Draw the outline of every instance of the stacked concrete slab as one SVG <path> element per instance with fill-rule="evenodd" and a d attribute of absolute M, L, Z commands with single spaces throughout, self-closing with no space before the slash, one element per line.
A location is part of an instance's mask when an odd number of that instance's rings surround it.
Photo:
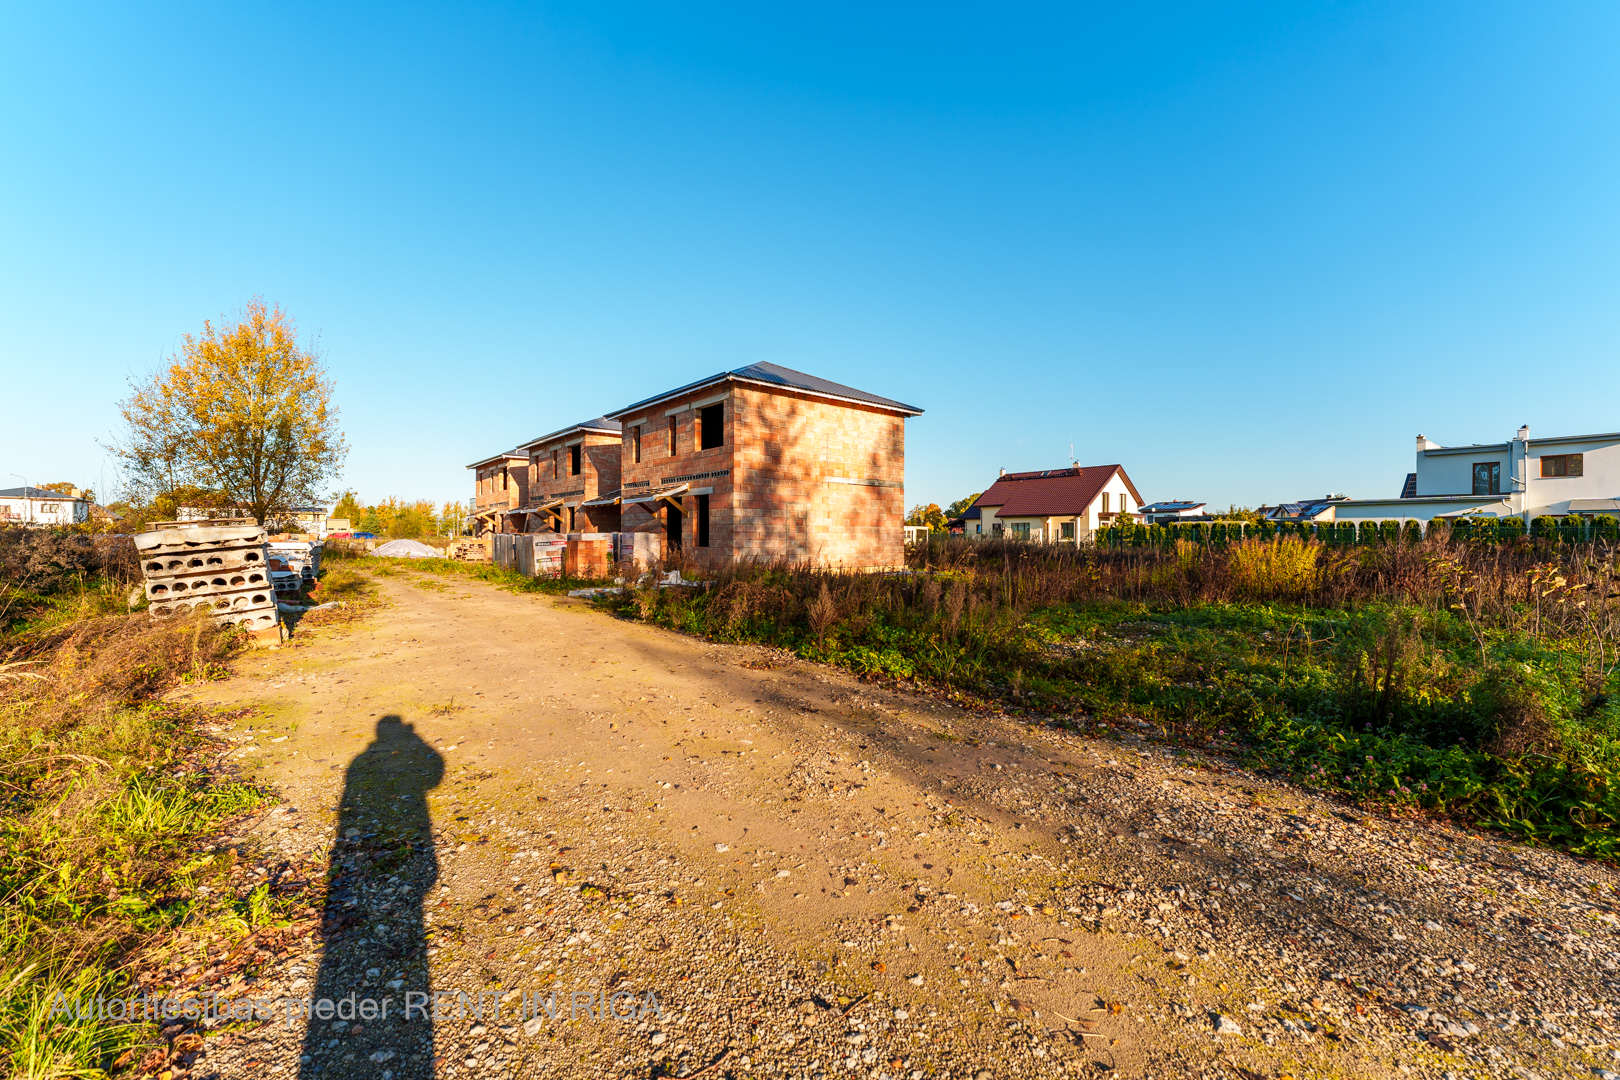
<path fill-rule="evenodd" d="M 154 619 L 202 609 L 209 612 L 221 623 L 235 624 L 248 631 L 271 629 L 278 623 L 275 593 L 271 583 L 264 529 L 258 526 L 230 526 L 162 529 L 134 536 L 145 579 L 145 589 Z"/>

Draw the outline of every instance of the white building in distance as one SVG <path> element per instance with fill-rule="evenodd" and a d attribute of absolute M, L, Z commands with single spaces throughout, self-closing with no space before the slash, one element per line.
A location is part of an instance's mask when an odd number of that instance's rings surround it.
<path fill-rule="evenodd" d="M 1499 443 L 1444 447 L 1422 435 L 1417 436 L 1416 471 L 1408 474 L 1399 498 L 1378 500 L 1348 500 L 1335 503 L 1332 511 L 1336 520 L 1421 520 L 1460 516 L 1519 517 L 1528 521 L 1540 516 L 1620 514 L 1620 433 L 1554 437 L 1532 441 L 1526 425 L 1510 440 Z"/>
<path fill-rule="evenodd" d="M 16 524 L 41 527 L 57 527 L 87 522 L 90 518 L 90 503 L 76 487 L 69 494 L 28 486 L 0 490 L 0 524 Z"/>

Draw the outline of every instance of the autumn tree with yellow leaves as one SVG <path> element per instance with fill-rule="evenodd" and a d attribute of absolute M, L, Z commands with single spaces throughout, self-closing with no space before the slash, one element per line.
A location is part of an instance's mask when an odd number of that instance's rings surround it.
<path fill-rule="evenodd" d="M 118 404 L 127 429 L 112 451 L 122 460 L 132 501 L 153 504 L 187 488 L 212 491 L 222 505 L 242 507 L 261 523 L 277 522 L 291 506 L 324 504 L 324 484 L 338 474 L 348 449 L 332 401 L 333 385 L 315 351 L 299 346 L 294 321 L 278 306 L 271 308 L 255 297 L 238 321 L 218 326 L 206 321 L 201 335 L 185 335 L 183 348 L 145 383 L 133 385 L 131 395 Z"/>

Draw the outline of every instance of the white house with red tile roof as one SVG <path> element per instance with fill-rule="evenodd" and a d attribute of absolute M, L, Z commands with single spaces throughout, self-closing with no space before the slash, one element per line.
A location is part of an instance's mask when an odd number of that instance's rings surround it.
<path fill-rule="evenodd" d="M 1005 473 L 973 504 L 979 515 L 964 517 L 965 535 L 977 539 L 1000 537 L 1076 544 L 1091 539 L 1096 529 L 1115 520 L 1120 513 L 1138 513 L 1144 501 L 1121 466 L 1112 464 L 1018 473 Z"/>

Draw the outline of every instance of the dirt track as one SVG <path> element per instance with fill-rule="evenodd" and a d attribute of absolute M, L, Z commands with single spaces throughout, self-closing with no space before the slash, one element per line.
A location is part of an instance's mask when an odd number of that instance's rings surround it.
<path fill-rule="evenodd" d="M 240 662 L 236 678 L 194 692 L 198 700 L 259 709 L 236 760 L 284 794 L 283 807 L 252 826 L 274 876 L 335 865 L 325 927 L 226 995 L 395 996 L 432 990 L 504 992 L 502 1013 L 405 1020 L 221 1026 L 193 1074 L 349 1077 L 671 1075 L 750 1076 L 1042 1076 L 1112 1070 L 1121 1076 L 1576 1075 L 1614 1064 L 1608 1038 L 1615 962 L 1613 875 L 1606 869 L 1440 829 L 1368 819 L 1207 759 L 1179 758 L 1138 739 L 1096 741 L 872 684 L 763 650 L 715 645 L 615 619 L 575 601 L 512 595 L 479 583 L 409 574 L 382 582 L 394 606 L 355 627 L 322 630 Z M 627 1019 L 569 1014 L 571 993 L 605 992 Z M 555 990 L 557 1016 L 527 1013 Z"/>

